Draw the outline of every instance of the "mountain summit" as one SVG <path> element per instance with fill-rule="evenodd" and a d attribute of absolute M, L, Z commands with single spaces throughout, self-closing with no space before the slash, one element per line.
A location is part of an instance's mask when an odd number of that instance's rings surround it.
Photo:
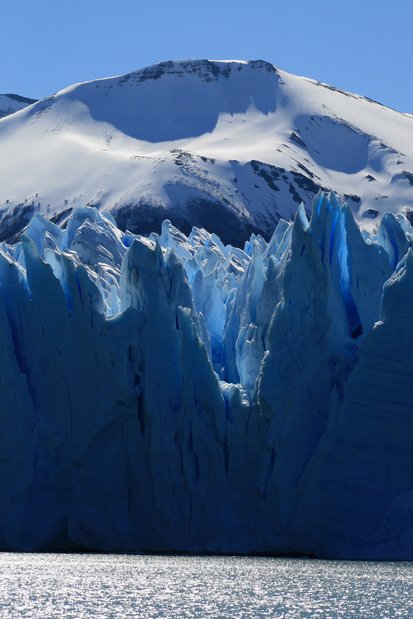
<path fill-rule="evenodd" d="M 301 201 L 308 209 L 318 189 L 334 191 L 349 203 L 359 221 L 371 229 L 385 211 L 413 215 L 413 118 L 361 96 L 285 72 L 264 61 L 224 61 L 192 60 L 161 63 L 129 74 L 76 84 L 0 120 L 0 239 L 15 239 L 36 211 L 62 225 L 75 207 L 87 205 L 111 212 L 121 228 L 140 233 L 155 229 L 166 217 L 187 232 L 193 224 L 218 232 L 225 242 L 241 244 L 252 231 L 269 236 L 280 217 L 291 219 Z"/>

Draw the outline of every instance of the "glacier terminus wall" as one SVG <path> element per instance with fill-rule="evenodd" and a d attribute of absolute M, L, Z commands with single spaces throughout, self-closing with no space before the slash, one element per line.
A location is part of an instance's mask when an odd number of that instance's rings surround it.
<path fill-rule="evenodd" d="M 40 550 L 165 551 L 302 554 L 334 558 L 413 559 L 413 228 L 403 215 L 385 215 L 375 232 L 360 231 L 349 209 L 332 195 L 317 194 L 310 221 L 301 206 L 292 224 L 281 219 L 269 242 L 254 234 L 242 249 L 223 244 L 217 235 L 195 227 L 187 237 L 165 220 L 160 235 L 145 237 L 118 230 L 111 215 L 86 206 L 73 212 L 64 231 L 37 213 L 17 245 L 0 245 L 0 550 Z"/>

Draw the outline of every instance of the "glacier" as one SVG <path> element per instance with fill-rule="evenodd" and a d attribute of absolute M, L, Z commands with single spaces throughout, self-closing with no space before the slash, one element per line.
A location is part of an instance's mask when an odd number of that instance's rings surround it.
<path fill-rule="evenodd" d="M 280 220 L 269 242 L 253 233 L 243 249 L 224 244 L 217 235 L 195 227 L 187 236 L 165 220 L 160 233 L 142 236 L 118 229 L 112 215 L 89 206 L 73 211 L 64 230 L 37 213 L 16 245 L 0 243 L 0 550 L 70 550 L 303 554 L 320 557 L 358 559 L 413 559 L 413 526 L 413 228 L 403 215 L 386 214 L 375 231 L 360 230 L 349 208 L 335 197 L 320 192 L 315 198 L 310 219 L 301 205 L 292 223 Z"/>

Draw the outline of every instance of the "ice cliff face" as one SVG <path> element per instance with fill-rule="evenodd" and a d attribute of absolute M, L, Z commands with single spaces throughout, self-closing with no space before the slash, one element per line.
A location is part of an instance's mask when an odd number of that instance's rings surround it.
<path fill-rule="evenodd" d="M 412 228 L 404 216 L 385 215 L 376 235 L 362 234 L 347 207 L 320 193 L 315 199 L 310 222 L 301 206 L 292 224 L 281 220 L 269 242 L 253 234 L 243 250 L 223 244 L 217 236 L 195 227 L 187 237 L 165 220 L 160 235 L 140 236 L 118 230 L 111 216 L 88 207 L 74 211 L 65 230 L 36 214 L 18 245 L 0 247 L 0 549 L 22 550 L 91 548 L 102 550 L 172 550 L 206 552 L 266 552 L 307 553 L 325 557 L 413 558 L 413 444 L 412 340 L 413 283 Z"/>

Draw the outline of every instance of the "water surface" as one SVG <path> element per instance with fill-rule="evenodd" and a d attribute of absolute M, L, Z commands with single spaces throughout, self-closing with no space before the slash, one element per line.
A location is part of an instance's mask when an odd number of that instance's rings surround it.
<path fill-rule="evenodd" d="M 413 617 L 413 564 L 395 563 L 334 562 L 293 559 L 222 557 L 43 554 L 15 554 L 1 553 L 0 558 L 0 619 L 53 618 L 95 618 L 216 617 L 289 617 L 333 618 L 337 617 L 374 618 Z"/>

